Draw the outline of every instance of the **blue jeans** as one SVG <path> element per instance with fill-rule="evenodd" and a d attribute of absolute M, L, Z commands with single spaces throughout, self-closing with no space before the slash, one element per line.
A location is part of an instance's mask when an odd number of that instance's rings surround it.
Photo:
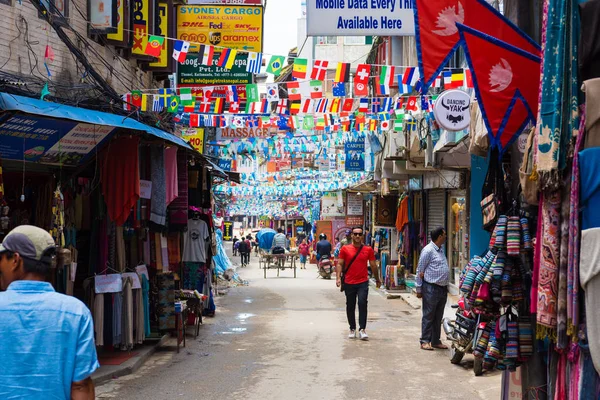
<path fill-rule="evenodd" d="M 346 297 L 346 311 L 350 330 L 356 330 L 356 319 L 355 315 L 357 299 L 358 299 L 359 317 L 359 325 L 360 329 L 366 329 L 367 319 L 367 308 L 368 300 L 369 282 L 368 281 L 358 284 L 346 284 L 344 290 Z"/>
<path fill-rule="evenodd" d="M 441 325 L 447 298 L 448 288 L 425 282 L 423 282 L 422 289 L 422 309 L 423 313 L 422 320 L 422 332 L 420 340 L 421 343 L 430 343 L 433 345 L 441 344 L 440 338 L 441 332 Z"/>

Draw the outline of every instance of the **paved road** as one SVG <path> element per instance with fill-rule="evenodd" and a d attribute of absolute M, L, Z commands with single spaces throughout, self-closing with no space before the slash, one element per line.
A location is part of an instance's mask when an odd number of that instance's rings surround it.
<path fill-rule="evenodd" d="M 495 400 L 500 398 L 500 376 L 497 372 L 477 379 L 471 371 L 471 357 L 467 356 L 461 366 L 450 365 L 446 351 L 427 352 L 419 350 L 420 311 L 414 310 L 400 300 L 387 300 L 372 288 L 369 297 L 369 341 L 348 340 L 343 296 L 335 287 L 335 282 L 318 279 L 314 265 L 298 272 L 297 280 L 288 269 L 277 279 L 275 271 L 269 271 L 268 279 L 264 279 L 254 257 L 249 267 L 241 270 L 241 276 L 249 281 L 249 286 L 232 288 L 226 296 L 217 299 L 217 316 L 206 321 L 197 340 L 189 339 L 187 348 L 175 355 L 172 347 L 166 347 L 157 353 L 135 374 L 115 380 L 97 388 L 97 398 L 139 399 L 144 400 L 183 398 L 192 399 L 247 399 L 251 400 L 284 399 L 485 399 Z"/>

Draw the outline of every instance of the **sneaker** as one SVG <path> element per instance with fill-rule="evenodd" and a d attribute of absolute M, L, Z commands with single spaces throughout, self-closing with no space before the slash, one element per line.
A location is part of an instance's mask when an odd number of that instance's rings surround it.
<path fill-rule="evenodd" d="M 351 339 L 355 339 L 356 337 L 356 331 L 352 329 L 348 331 L 350 332 L 349 333 L 348 338 Z"/>
<path fill-rule="evenodd" d="M 364 329 L 361 329 L 359 332 L 360 341 L 361 340 L 368 340 L 369 338 L 368 334 L 366 333 Z"/>

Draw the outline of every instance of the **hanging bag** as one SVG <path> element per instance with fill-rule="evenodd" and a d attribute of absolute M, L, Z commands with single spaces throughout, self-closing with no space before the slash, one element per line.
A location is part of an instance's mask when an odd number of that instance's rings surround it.
<path fill-rule="evenodd" d="M 492 150 L 489 159 L 490 161 L 485 181 L 482 190 L 482 200 L 480 204 L 481 205 L 483 220 L 483 228 L 491 233 L 494 229 L 500 213 L 501 200 L 502 198 L 501 193 L 503 190 L 503 182 L 501 162 L 497 150 Z"/>
<path fill-rule="evenodd" d="M 362 250 L 363 246 L 365 245 L 361 245 L 356 253 L 344 271 L 342 271 L 341 278 L 340 292 L 344 292 L 345 290 L 345 277 L 350 268 Z"/>
<path fill-rule="evenodd" d="M 526 202 L 531 205 L 537 205 L 538 201 L 538 192 L 537 181 L 532 179 L 534 163 L 533 157 L 534 153 L 534 148 L 535 128 L 530 128 L 530 130 L 522 163 L 519 172 L 519 178 L 522 192 Z"/>

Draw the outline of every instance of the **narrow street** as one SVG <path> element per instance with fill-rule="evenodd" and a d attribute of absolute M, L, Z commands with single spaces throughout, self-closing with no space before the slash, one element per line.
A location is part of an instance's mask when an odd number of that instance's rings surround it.
<path fill-rule="evenodd" d="M 371 288 L 369 299 L 369 342 L 347 339 L 343 296 L 335 287 L 335 282 L 317 279 L 316 267 L 309 265 L 307 270 L 298 270 L 298 277 L 294 280 L 292 270 L 285 270 L 278 279 L 274 270 L 268 271 L 268 279 L 263 279 L 263 271 L 258 268 L 257 258 L 253 257 L 248 268 L 240 269 L 242 278 L 249 281 L 249 286 L 232 288 L 226 296 L 217 298 L 217 316 L 213 319 L 206 319 L 196 342 L 188 335 L 187 346 L 179 354 L 175 353 L 173 343 L 155 354 L 138 372 L 97 387 L 97 398 L 139 399 L 144 400 L 184 397 L 195 399 L 458 399 L 499 399 L 501 374 L 496 372 L 478 378 L 473 375 L 470 356 L 466 356 L 462 366 L 451 365 L 446 351 L 427 352 L 419 350 L 420 310 L 414 310 L 400 300 L 388 300 Z"/>

